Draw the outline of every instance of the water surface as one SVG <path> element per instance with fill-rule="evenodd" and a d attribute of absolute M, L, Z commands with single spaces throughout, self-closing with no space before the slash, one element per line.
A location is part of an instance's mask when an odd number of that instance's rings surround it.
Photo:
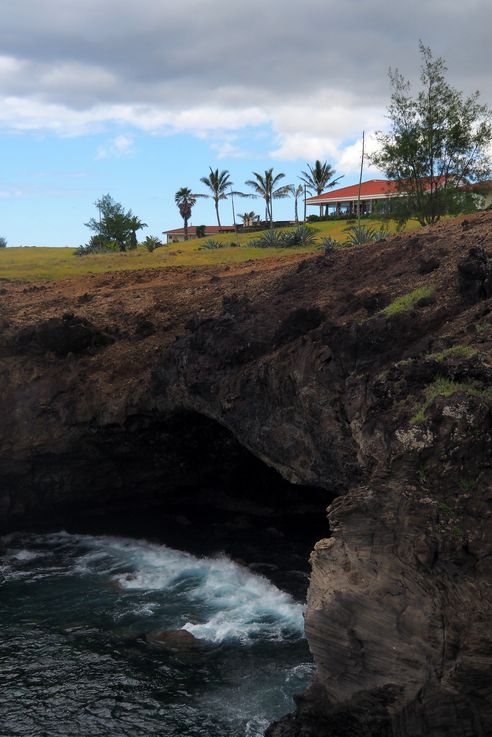
<path fill-rule="evenodd" d="M 21 534 L 9 536 L 7 553 L 0 559 L 0 691 L 1 737 L 152 737 L 196 737 L 259 737 L 270 721 L 293 709 L 292 695 L 304 690 L 312 675 L 312 666 L 303 632 L 303 607 L 265 578 L 223 556 L 201 558 L 154 543 L 127 538 L 57 533 L 47 534 Z M 149 633 L 185 629 L 200 640 L 197 649 L 170 651 L 155 647 L 146 640 Z"/>

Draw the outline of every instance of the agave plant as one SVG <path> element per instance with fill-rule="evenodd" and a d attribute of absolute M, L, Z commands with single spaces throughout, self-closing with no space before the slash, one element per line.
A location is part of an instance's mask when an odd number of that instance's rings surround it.
<path fill-rule="evenodd" d="M 389 231 L 383 226 L 376 228 L 363 224 L 355 224 L 346 229 L 348 235 L 346 241 L 345 240 L 346 245 L 356 245 L 363 244 L 368 242 L 382 240 L 388 236 Z"/>
<path fill-rule="evenodd" d="M 285 248 L 285 232 L 275 229 L 271 229 L 267 231 L 256 241 L 255 246 L 263 248 Z"/>
<path fill-rule="evenodd" d="M 284 232 L 284 247 L 304 247 L 313 245 L 316 241 L 316 235 L 318 230 L 303 224 L 299 224 L 293 230 Z"/>
<path fill-rule="evenodd" d="M 219 242 L 219 241 L 212 239 L 208 239 L 208 240 L 204 242 L 200 248 L 201 249 L 212 250 L 219 249 L 225 246 L 224 245 L 224 244 Z"/>
<path fill-rule="evenodd" d="M 331 253 L 341 245 L 340 242 L 331 236 L 324 236 L 320 241 L 319 245 L 321 250 L 323 250 L 325 254 Z"/>

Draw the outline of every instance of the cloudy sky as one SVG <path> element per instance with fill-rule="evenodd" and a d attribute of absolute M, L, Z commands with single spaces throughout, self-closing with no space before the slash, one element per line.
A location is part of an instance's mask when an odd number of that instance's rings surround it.
<path fill-rule="evenodd" d="M 387 126 L 385 112 L 389 97 L 388 67 L 396 67 L 409 79 L 417 80 L 419 66 L 418 39 L 447 60 L 449 81 L 467 94 L 479 88 L 482 100 L 492 105 L 490 34 L 492 11 L 491 0 L 415 0 L 405 4 L 390 0 L 304 0 L 303 4 L 282 0 L 138 0 L 0 0 L 0 233 L 12 245 L 79 245 L 91 235 L 83 224 L 95 214 L 94 201 L 107 192 L 150 225 L 145 233 L 159 234 L 162 230 L 182 225 L 172 197 L 182 185 L 204 193 L 200 180 L 212 168 L 228 169 L 238 190 L 251 173 L 271 167 L 286 174 L 285 183 L 296 182 L 300 171 L 317 158 L 328 161 L 347 184 L 356 182 L 362 129 L 368 135 Z M 193 211 L 193 224 L 215 223 L 212 201 L 199 200 Z M 291 200 L 275 205 L 275 216 L 288 218 L 294 214 Z M 262 211 L 260 201 L 243 200 L 238 209 Z M 223 204 L 223 223 L 231 220 L 228 202 Z M 379 174 L 368 169 L 366 178 Z"/>

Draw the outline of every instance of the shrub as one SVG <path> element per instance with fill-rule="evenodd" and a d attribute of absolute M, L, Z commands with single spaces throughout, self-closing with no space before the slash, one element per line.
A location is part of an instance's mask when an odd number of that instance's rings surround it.
<path fill-rule="evenodd" d="M 390 232 L 383 226 L 376 228 L 363 224 L 355 224 L 346 229 L 348 235 L 346 241 L 345 240 L 346 245 L 357 245 L 373 241 L 381 240 L 387 237 Z"/>
<path fill-rule="evenodd" d="M 216 240 L 210 239 L 207 240 L 207 241 L 200 246 L 200 250 L 203 249 L 210 250 L 219 249 L 225 247 L 226 243 L 221 243 Z"/>
<path fill-rule="evenodd" d="M 7 241 L 4 237 L 0 237 L 0 248 L 6 248 L 7 246 Z"/>
<path fill-rule="evenodd" d="M 281 248 L 285 247 L 284 232 L 274 229 L 267 230 L 256 242 L 254 246 L 262 248 Z"/>
<path fill-rule="evenodd" d="M 204 225 L 198 225 L 200 226 L 196 226 L 196 237 L 199 238 L 205 237 L 205 232 L 206 226 Z"/>
<path fill-rule="evenodd" d="M 90 255 L 102 253 L 110 253 L 121 250 L 118 242 L 105 240 L 104 237 L 100 235 L 93 235 L 86 245 L 82 245 L 77 248 L 75 252 L 76 256 Z"/>
<path fill-rule="evenodd" d="M 337 248 L 341 245 L 336 239 L 331 236 L 326 236 L 320 239 L 320 247 L 326 254 L 331 253 Z"/>
<path fill-rule="evenodd" d="M 276 229 L 271 229 L 267 231 L 259 238 L 253 241 L 248 242 L 248 247 L 273 248 L 283 248 L 312 246 L 316 241 L 317 230 L 301 223 L 292 230 L 287 231 L 283 231 Z"/>
<path fill-rule="evenodd" d="M 316 241 L 316 236 L 318 230 L 303 224 L 300 224 L 290 231 L 286 231 L 282 233 L 284 245 L 284 247 L 293 247 L 312 246 Z"/>
<path fill-rule="evenodd" d="M 152 253 L 155 249 L 163 246 L 164 245 L 158 237 L 148 235 L 143 242 L 143 244 L 147 250 Z"/>

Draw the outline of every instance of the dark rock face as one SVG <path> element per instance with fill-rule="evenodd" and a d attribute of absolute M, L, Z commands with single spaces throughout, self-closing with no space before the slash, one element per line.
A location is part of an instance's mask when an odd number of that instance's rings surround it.
<path fill-rule="evenodd" d="M 87 320 L 76 316 L 71 313 L 66 313 L 60 318 L 52 318 L 20 331 L 13 342 L 12 349 L 15 354 L 42 355 L 48 353 L 52 353 L 58 356 L 65 356 L 70 353 L 79 354 L 92 350 L 96 350 L 113 342 L 113 338 L 97 329 Z"/>
<path fill-rule="evenodd" d="M 468 256 L 463 259 L 458 265 L 459 277 L 459 286 L 460 292 L 465 300 L 469 303 L 474 303 L 492 296 L 492 261 L 482 247 L 478 246 L 470 249 Z"/>
<path fill-rule="evenodd" d="M 203 297 L 173 320 L 179 324 L 173 335 L 168 317 L 159 310 L 161 296 L 137 314 L 153 324 L 134 332 L 135 315 L 111 317 L 122 337 L 99 347 L 88 339 L 80 350 L 50 350 L 8 353 L 0 379 L 5 408 L 0 424 L 0 506 L 3 529 L 89 507 L 106 509 L 118 499 L 167 497 L 177 516 L 186 516 L 177 499 L 192 508 L 191 490 L 208 485 L 209 501 L 219 507 L 216 483 L 222 491 L 243 475 L 252 458 L 290 483 L 325 491 L 329 507 L 329 524 L 313 549 L 305 628 L 318 671 L 310 690 L 297 700 L 297 711 L 269 728 L 270 737 L 353 737 L 483 737 L 492 733 L 492 642 L 490 585 L 492 570 L 492 434 L 490 269 L 489 249 L 475 249 L 463 260 L 463 241 L 469 228 L 443 229 L 334 256 L 314 258 L 274 273 L 221 278 L 221 293 L 208 304 Z M 247 499 L 239 481 L 234 498 L 222 497 L 222 504 L 266 516 L 266 500 L 288 498 L 287 489 L 258 470 L 253 476 L 258 487 L 257 497 Z M 387 317 L 378 306 L 424 285 L 434 287 L 435 299 Z M 486 243 L 492 228 L 492 215 L 484 216 L 469 233 Z M 442 266 L 419 275 L 419 263 L 430 248 L 428 259 L 438 254 Z M 107 313 L 98 319 L 91 311 L 90 330 L 109 335 Z M 7 326 L 6 345 L 26 344 L 20 330 Z M 208 273 L 196 291 L 219 289 Z M 293 510 L 301 528 L 306 521 L 298 498 Z M 273 527 L 281 502 L 270 508 Z"/>

